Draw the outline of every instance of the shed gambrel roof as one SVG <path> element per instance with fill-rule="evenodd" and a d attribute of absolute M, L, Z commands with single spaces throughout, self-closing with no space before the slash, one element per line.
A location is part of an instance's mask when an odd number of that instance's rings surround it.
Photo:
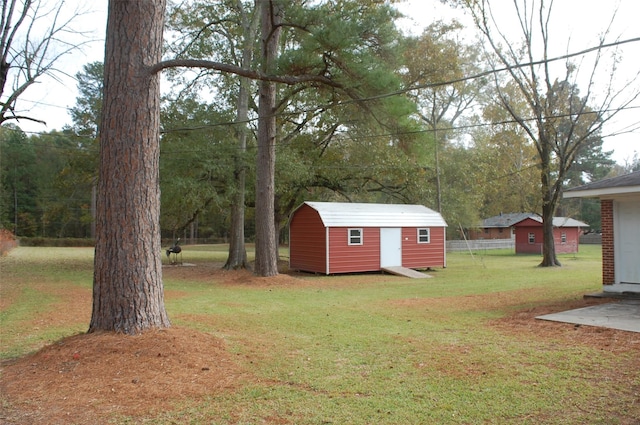
<path fill-rule="evenodd" d="M 603 195 L 613 195 L 635 193 L 640 193 L 640 171 L 636 171 L 625 175 L 609 178 L 573 188 L 565 190 L 564 195 L 565 198 L 581 197 L 597 197 Z"/>
<path fill-rule="evenodd" d="M 303 203 L 317 211 L 325 227 L 447 227 L 446 223 L 439 213 L 421 205 L 362 203 L 314 202 L 307 202 Z"/>

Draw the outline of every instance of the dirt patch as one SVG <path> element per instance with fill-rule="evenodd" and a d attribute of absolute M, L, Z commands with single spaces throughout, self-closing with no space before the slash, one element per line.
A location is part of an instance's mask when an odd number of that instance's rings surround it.
<path fill-rule="evenodd" d="M 518 311 L 499 319 L 492 321 L 490 324 L 505 333 L 516 334 L 520 337 L 529 338 L 557 339 L 573 345 L 583 345 L 602 350 L 620 352 L 637 352 L 640 359 L 640 333 L 619 330 L 599 327 L 578 325 L 535 319 L 539 316 L 611 302 L 612 300 L 604 298 L 581 298 L 575 300 L 559 303 L 540 306 Z"/>
<path fill-rule="evenodd" d="M 0 392 L 4 400 L 0 412 L 0 423 L 19 424 L 45 423 L 50 424 L 105 424 L 115 414 L 137 418 L 153 416 L 164 410 L 170 410 L 175 403 L 188 399 L 196 401 L 200 398 L 233 389 L 244 376 L 228 355 L 223 341 L 208 334 L 176 326 L 165 330 L 156 330 L 133 336 L 109 333 L 81 334 L 63 339 L 32 354 L 0 365 Z M 165 267 L 164 277 L 214 282 L 224 285 L 250 285 L 255 287 L 297 285 L 305 282 L 285 274 L 270 278 L 260 278 L 245 270 L 227 271 L 221 269 L 222 264 L 213 263 L 189 267 Z M 37 327 L 58 326 L 81 320 L 87 324 L 90 318 L 91 290 L 84 288 L 58 288 L 35 285 L 35 289 L 64 299 L 74 299 L 73 303 L 62 303 L 52 310 L 32 317 L 30 326 Z M 169 290 L 164 294 L 168 298 L 182 297 L 182 292 Z"/>
<path fill-rule="evenodd" d="M 557 339 L 577 345 L 583 345 L 608 350 L 624 352 L 635 351 L 640 355 L 640 333 L 590 326 L 584 326 L 536 319 L 538 316 L 613 302 L 610 298 L 586 298 L 582 297 L 557 303 L 543 305 L 522 309 L 523 300 L 540 297 L 542 289 L 524 289 L 520 290 L 487 294 L 452 297 L 407 299 L 403 300 L 395 300 L 391 302 L 401 308 L 437 309 L 450 312 L 458 310 L 469 311 L 501 310 L 508 309 L 514 311 L 496 320 L 489 321 L 489 325 L 503 332 L 527 339 L 535 338 L 544 340 Z"/>
<path fill-rule="evenodd" d="M 1 390 L 11 405 L 2 415 L 7 423 L 83 424 L 88 423 L 100 424 L 115 413 L 127 416 L 142 417 L 170 409 L 173 403 L 189 398 L 196 399 L 222 391 L 232 390 L 242 375 L 227 353 L 224 342 L 210 335 L 186 328 L 175 327 L 165 330 L 157 330 L 134 336 L 128 336 L 109 333 L 83 334 L 66 338 L 35 353 L 3 365 Z"/>
<path fill-rule="evenodd" d="M 310 283 L 303 278 L 305 274 L 286 271 L 287 263 L 282 261 L 279 265 L 280 274 L 272 277 L 260 277 L 255 275 L 252 271 L 244 269 L 232 270 L 227 270 L 223 269 L 223 263 L 217 262 L 212 263 L 200 263 L 196 265 L 190 265 L 164 266 L 163 273 L 164 278 L 186 280 L 198 282 L 214 282 L 220 285 L 227 285 L 231 286 L 238 285 L 249 286 L 259 288 L 278 286 L 304 286 Z"/>
<path fill-rule="evenodd" d="M 345 274 L 333 276 L 334 279 L 313 279 L 316 275 L 311 273 L 288 270 L 288 261 L 280 261 L 278 265 L 279 274 L 271 277 L 258 277 L 252 271 L 243 269 L 235 270 L 226 270 L 222 268 L 224 263 L 218 262 L 165 266 L 163 270 L 164 279 L 177 279 L 198 282 L 214 282 L 218 285 L 235 286 L 243 286 L 259 288 L 272 287 L 318 287 L 325 288 L 354 286 L 379 282 L 388 282 L 392 280 L 402 281 L 406 278 L 380 272 Z"/>

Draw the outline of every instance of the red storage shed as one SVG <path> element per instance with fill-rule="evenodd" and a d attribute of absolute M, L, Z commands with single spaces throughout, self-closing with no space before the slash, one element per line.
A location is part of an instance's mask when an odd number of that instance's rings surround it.
<path fill-rule="evenodd" d="M 447 224 L 439 213 L 420 205 L 318 202 L 305 202 L 292 213 L 289 222 L 289 233 L 290 269 L 327 274 L 378 271 L 384 267 L 399 266 L 416 269 L 422 269 L 430 267 L 446 267 L 445 229 Z"/>
<path fill-rule="evenodd" d="M 516 254 L 542 254 L 542 249 L 543 239 L 542 218 L 537 215 L 533 215 L 513 224 L 515 231 L 515 250 Z M 555 248 L 557 253 L 574 253 L 578 252 L 579 242 L 579 237 L 582 232 L 582 228 L 586 228 L 589 226 L 582 222 L 571 218 L 563 217 L 553 217 L 553 231 Z"/>

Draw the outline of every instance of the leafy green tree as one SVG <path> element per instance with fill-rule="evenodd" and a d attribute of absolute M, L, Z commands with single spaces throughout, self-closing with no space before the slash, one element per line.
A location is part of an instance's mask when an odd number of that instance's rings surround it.
<path fill-rule="evenodd" d="M 173 239 L 204 216 L 205 212 L 209 210 L 228 219 L 228 208 L 234 169 L 231 159 L 238 148 L 227 126 L 215 125 L 220 122 L 227 122 L 233 118 L 230 112 L 216 111 L 216 105 L 204 105 L 192 99 L 183 99 L 169 103 L 162 112 L 163 125 L 167 130 L 161 139 L 160 176 L 162 213 L 161 218 L 161 227 L 170 231 Z M 189 123 L 191 130 L 181 130 L 185 123 Z"/>
<path fill-rule="evenodd" d="M 448 238 L 460 238 L 460 228 L 478 223 L 480 218 L 479 214 L 482 210 L 483 197 L 486 183 L 486 177 L 483 173 L 482 163 L 479 159 L 478 150 L 459 144 L 451 143 L 443 146 L 441 153 L 443 160 L 441 166 L 441 178 L 443 186 L 448 189 L 442 191 L 442 204 L 445 208 L 442 214 L 449 225 L 447 229 Z"/>
<path fill-rule="evenodd" d="M 31 237 L 87 237 L 91 221 L 89 213 L 90 207 L 91 185 L 84 184 L 80 179 L 70 179 L 70 175 L 75 173 L 85 164 L 72 162 L 77 158 L 77 137 L 70 131 L 54 131 L 27 137 L 20 129 L 12 125 L 2 127 L 2 214 L 2 225 L 15 230 L 17 235 Z"/>
<path fill-rule="evenodd" d="M 478 73 L 478 55 L 480 51 L 477 45 L 466 44 L 457 37 L 463 26 L 459 23 L 454 21 L 450 23 L 437 22 L 427 27 L 419 37 L 406 40 L 405 55 L 406 67 L 405 78 L 409 87 L 414 87 L 409 93 L 418 106 L 417 114 L 420 120 L 429 130 L 433 140 L 433 146 L 436 195 L 436 210 L 443 212 L 443 189 L 451 187 L 441 184 L 442 167 L 441 162 L 442 150 L 446 148 L 447 143 L 457 135 L 450 129 L 462 118 L 472 110 L 481 91 L 482 80 L 464 78 Z"/>
<path fill-rule="evenodd" d="M 39 193 L 38 202 L 41 226 L 40 235 L 50 237 L 77 237 L 82 238 L 91 236 L 91 200 L 93 180 L 84 178 L 82 170 L 88 166 L 93 165 L 92 170 L 95 174 L 95 159 L 88 164 L 79 159 L 82 155 L 81 139 L 68 129 L 61 132 L 57 131 L 31 136 L 32 142 L 36 149 L 36 162 Z"/>
<path fill-rule="evenodd" d="M 478 176 L 483 197 L 483 203 L 480 213 L 481 217 L 490 217 L 501 213 L 540 212 L 541 208 L 539 175 L 537 153 L 534 145 L 521 127 L 502 106 L 497 95 L 485 97 L 482 119 L 489 124 L 478 127 L 473 133 L 473 147 L 477 155 L 476 159 L 481 170 Z M 513 110 L 526 111 L 526 102 L 519 94 L 519 89 L 513 84 L 508 82 L 501 89 L 503 93 L 509 93 Z"/>
<path fill-rule="evenodd" d="M 260 15 L 254 4 L 232 0 L 218 2 L 214 4 L 195 2 L 170 9 L 169 20 L 171 30 L 183 34 L 168 46 L 179 57 L 211 59 L 234 64 L 243 69 L 250 69 L 253 65 Z M 249 164 L 246 151 L 249 134 L 249 107 L 254 85 L 248 77 L 228 75 L 203 70 L 191 81 L 185 82 L 180 74 L 174 72 L 172 80 L 182 88 L 181 95 L 214 86 L 218 92 L 217 101 L 219 107 L 226 104 L 230 108 L 235 102 L 236 114 L 233 130 L 237 140 L 238 147 L 232 156 L 235 164 L 233 193 L 229 207 L 231 214 L 229 236 L 229 255 L 224 266 L 226 269 L 249 268 L 245 244 L 245 221 L 246 177 Z"/>
<path fill-rule="evenodd" d="M 490 132 L 474 132 L 474 149 L 478 166 L 482 171 L 478 174 L 483 200 L 480 212 L 480 217 L 490 217 L 501 213 L 530 212 L 540 212 L 540 192 L 535 148 L 514 124 L 506 124 L 494 127 Z"/>
<path fill-rule="evenodd" d="M 0 166 L 2 189 L 2 226 L 12 231 L 15 236 L 37 236 L 38 208 L 38 198 L 39 192 L 37 177 L 38 173 L 36 161 L 37 153 L 33 144 L 23 131 L 13 125 L 0 126 Z"/>
<path fill-rule="evenodd" d="M 70 113 L 73 123 L 73 129 L 77 134 L 94 139 L 98 137 L 99 131 L 100 116 L 102 111 L 103 91 L 104 66 L 102 62 L 93 62 L 83 66 L 83 71 L 76 74 L 77 84 L 79 95 L 76 99 L 76 105 L 70 109 Z"/>
<path fill-rule="evenodd" d="M 232 68 L 239 76 L 253 76 L 262 80 L 263 89 L 271 82 L 284 83 L 277 89 L 275 109 L 268 114 L 269 125 L 265 119 L 265 112 L 258 112 L 259 122 L 264 128 L 273 128 L 274 120 L 280 120 L 271 142 L 260 144 L 262 153 L 268 153 L 266 160 L 258 160 L 257 164 L 265 169 L 257 173 L 256 207 L 259 211 L 256 215 L 257 225 L 257 273 L 269 275 L 276 272 L 277 250 L 275 231 L 285 210 L 279 206 L 263 200 L 261 193 L 269 193 L 273 180 L 274 142 L 285 140 L 294 143 L 298 134 L 313 126 L 321 135 L 326 131 L 316 125 L 320 122 L 329 129 L 334 123 L 319 118 L 317 114 L 307 112 L 310 106 L 350 103 L 343 112 L 364 111 L 379 128 L 398 128 L 400 113 L 388 114 L 393 109 L 400 110 L 404 101 L 396 99 L 361 100 L 399 87 L 399 80 L 393 73 L 398 58 L 397 49 L 399 35 L 392 22 L 397 15 L 392 9 L 377 2 L 350 2 L 310 5 L 302 2 L 258 2 L 258 5 L 267 5 L 270 13 L 279 8 L 284 17 L 276 32 L 284 28 L 282 44 L 276 45 L 278 61 L 270 71 L 265 68 L 258 72 Z M 168 61 L 166 65 L 201 65 L 203 61 Z M 285 205 L 291 205 L 291 201 L 284 201 L 283 196 L 268 194 L 268 199 L 274 196 Z M 231 46 L 233 31 L 225 31 L 227 45 Z M 354 115 L 348 118 L 345 114 L 341 119 L 353 126 Z M 211 48 L 205 46 L 198 50 L 216 52 Z M 202 33 L 214 28 L 205 25 Z M 203 22 L 223 22 L 209 18 Z M 267 229 L 264 236 L 258 236 L 263 228 Z M 265 59 L 264 50 L 258 58 Z M 363 117 L 362 112 L 358 112 L 357 117 Z M 261 189 L 263 182 L 267 190 Z"/>
<path fill-rule="evenodd" d="M 68 167 L 59 175 L 58 184 L 71 190 L 82 188 L 90 198 L 89 202 L 82 207 L 82 221 L 89 224 L 90 228 L 89 236 L 95 238 L 96 197 L 98 170 L 98 158 L 99 146 L 98 142 L 100 118 L 102 112 L 104 67 L 102 62 L 94 62 L 85 65 L 82 72 L 76 74 L 77 84 L 79 95 L 76 99 L 76 105 L 69 109 L 73 124 L 70 129 L 74 134 L 74 148 L 69 150 Z"/>
<path fill-rule="evenodd" d="M 271 17 L 270 22 L 280 22 L 287 31 L 282 34 L 285 49 L 279 54 L 278 73 L 286 75 L 319 75 L 331 79 L 320 84 L 316 82 L 295 85 L 280 91 L 275 109 L 270 112 L 271 120 L 268 128 L 280 128 L 279 134 L 265 137 L 264 147 L 274 147 L 276 139 L 280 144 L 284 139 L 295 143 L 296 135 L 315 123 L 314 113 L 296 112 L 318 104 L 317 99 L 332 106 L 344 101 L 351 104 L 350 124 L 345 124 L 345 128 L 352 132 L 357 126 L 352 123 L 367 114 L 367 118 L 360 125 L 375 123 L 378 129 L 397 125 L 396 114 L 390 113 L 399 102 L 395 99 L 361 100 L 397 89 L 400 82 L 394 72 L 398 57 L 392 46 L 399 41 L 399 34 L 392 23 L 396 15 L 393 9 L 376 2 L 342 2 L 335 4 L 320 4 L 303 8 L 291 4 L 281 10 L 284 17 L 277 20 Z M 277 273 L 277 245 L 266 237 L 267 233 L 276 232 L 284 212 L 281 207 L 291 208 L 295 201 L 276 195 L 280 205 L 273 204 L 274 212 L 270 219 L 261 222 L 262 214 L 256 214 L 256 271 L 260 274 L 259 268 L 263 267 L 268 274 Z M 271 207 L 262 208 L 261 194 L 270 192 L 275 179 L 261 180 L 262 173 L 257 169 L 258 184 L 256 188 L 256 207 L 267 212 Z M 258 151 L 258 167 L 276 160 L 270 149 L 267 161 L 262 160 Z M 276 112 L 283 115 L 282 124 L 276 126 Z M 262 225 L 269 229 L 261 239 L 260 232 Z M 262 264 L 258 258 L 268 255 L 268 259 Z M 257 144 L 261 146 L 260 130 Z M 265 113 L 259 113 L 260 121 Z"/>

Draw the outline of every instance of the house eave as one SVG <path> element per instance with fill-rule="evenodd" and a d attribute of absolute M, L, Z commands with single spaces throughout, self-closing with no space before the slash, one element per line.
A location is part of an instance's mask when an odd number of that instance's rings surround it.
<path fill-rule="evenodd" d="M 589 189 L 570 191 L 566 191 L 563 195 L 564 198 L 576 198 L 603 197 L 607 196 L 618 195 L 635 194 L 640 192 L 640 186 L 627 186 L 625 187 L 614 187 L 595 189 Z"/>

